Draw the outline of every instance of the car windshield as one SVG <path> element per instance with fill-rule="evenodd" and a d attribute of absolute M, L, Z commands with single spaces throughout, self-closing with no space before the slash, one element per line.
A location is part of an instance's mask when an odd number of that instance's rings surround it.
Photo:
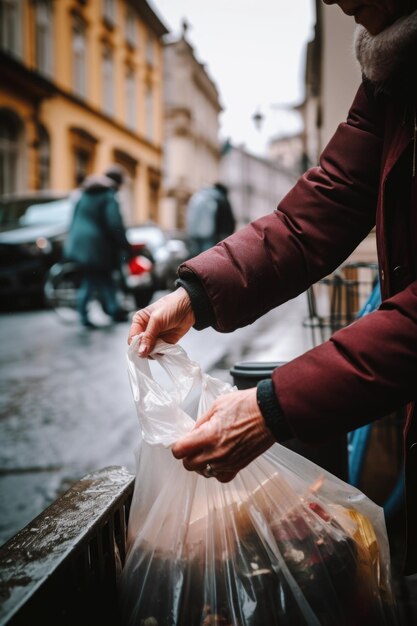
<path fill-rule="evenodd" d="M 72 216 L 73 208 L 73 203 L 69 198 L 62 199 L 42 204 L 34 204 L 28 207 L 24 215 L 19 220 L 19 225 L 24 226 L 30 226 L 46 224 L 69 224 Z"/>
<path fill-rule="evenodd" d="M 165 238 L 163 233 L 160 229 L 153 227 L 146 227 L 134 228 L 132 230 L 133 239 L 132 243 L 143 243 L 147 244 L 151 251 L 155 251 L 159 248 L 165 244 Z"/>

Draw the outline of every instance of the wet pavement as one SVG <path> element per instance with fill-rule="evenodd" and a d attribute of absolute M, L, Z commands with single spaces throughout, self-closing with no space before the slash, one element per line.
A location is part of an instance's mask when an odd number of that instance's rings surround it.
<path fill-rule="evenodd" d="M 0 499 L 0 544 L 28 523 L 72 483 L 88 472 L 111 465 L 122 465 L 134 472 L 134 451 L 138 436 L 138 425 L 126 368 L 128 322 L 91 331 L 81 329 L 75 324 L 65 324 L 51 311 L 2 313 L 0 317 Z M 308 334 L 300 329 L 299 321 L 305 310 L 305 301 L 302 297 L 297 302 L 269 314 L 251 326 L 226 335 L 208 329 L 198 333 L 192 329 L 181 342 L 191 357 L 199 362 L 205 371 L 217 372 L 231 380 L 226 365 L 261 352 L 270 344 L 277 327 L 283 329 L 275 347 L 283 358 L 290 358 L 293 351 L 301 352 L 308 347 Z"/>

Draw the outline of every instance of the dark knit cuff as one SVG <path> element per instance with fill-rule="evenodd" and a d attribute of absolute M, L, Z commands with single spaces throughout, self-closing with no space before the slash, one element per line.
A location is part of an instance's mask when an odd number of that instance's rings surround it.
<path fill-rule="evenodd" d="M 282 442 L 294 437 L 288 424 L 276 395 L 273 383 L 271 379 L 263 379 L 257 385 L 257 402 L 267 426 L 278 442 Z"/>
<path fill-rule="evenodd" d="M 187 292 L 190 298 L 192 307 L 196 321 L 193 327 L 197 330 L 203 330 L 203 329 L 214 325 L 215 321 L 214 312 L 210 301 L 201 283 L 197 277 L 191 273 L 187 273 L 176 280 L 175 287 L 183 287 Z"/>

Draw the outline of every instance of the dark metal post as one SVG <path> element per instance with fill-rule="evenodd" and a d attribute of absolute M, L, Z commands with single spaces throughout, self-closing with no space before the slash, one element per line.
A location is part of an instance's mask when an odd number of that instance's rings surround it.
<path fill-rule="evenodd" d="M 128 511 L 133 491 L 134 477 L 122 467 L 110 467 L 90 474 L 81 479 L 22 530 L 0 548 L 0 626 L 37 626 L 62 626 L 87 625 L 114 626 L 119 623 L 117 601 L 117 579 L 125 558 L 126 527 Z"/>

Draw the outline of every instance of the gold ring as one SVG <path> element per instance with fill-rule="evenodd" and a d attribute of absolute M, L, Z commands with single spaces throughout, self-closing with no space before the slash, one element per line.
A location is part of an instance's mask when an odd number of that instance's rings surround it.
<path fill-rule="evenodd" d="M 210 463 L 207 463 L 205 468 L 203 471 L 203 475 L 207 478 L 216 476 L 216 472 Z"/>

